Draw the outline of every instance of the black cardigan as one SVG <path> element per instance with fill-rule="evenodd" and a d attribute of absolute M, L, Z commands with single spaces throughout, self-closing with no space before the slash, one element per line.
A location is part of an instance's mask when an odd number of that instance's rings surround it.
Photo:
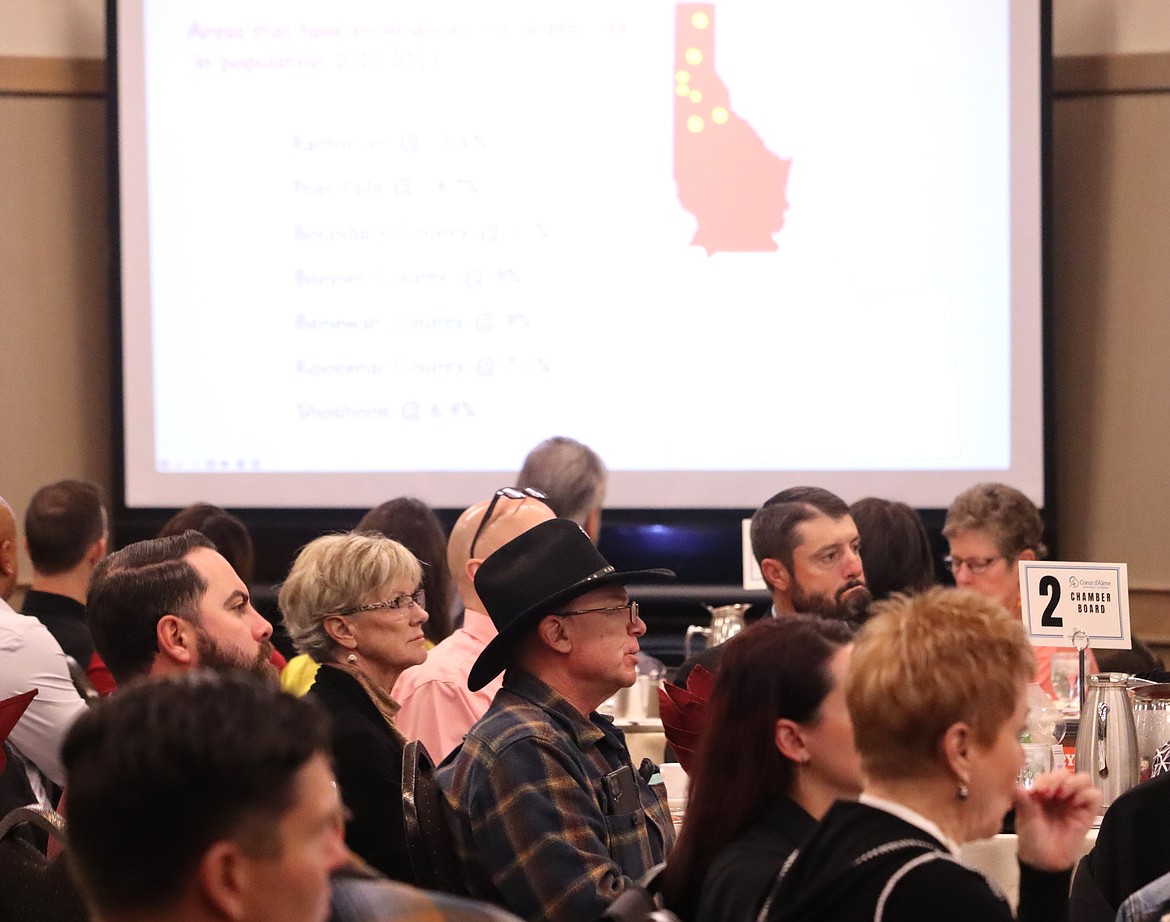
<path fill-rule="evenodd" d="M 802 847 L 772 894 L 768 922 L 871 922 L 880 903 L 884 908 L 881 918 L 889 922 L 1010 922 L 1014 918 L 1007 902 L 981 874 L 953 860 L 942 844 L 922 830 L 885 811 L 860 803 L 837 801 Z M 1063 922 L 1067 917 L 1070 872 L 1044 872 L 1021 864 L 1019 919 L 1024 922 Z M 890 844 L 909 841 L 924 844 L 892 851 Z"/>
<path fill-rule="evenodd" d="M 391 878 L 412 884 L 416 883 L 406 844 L 401 787 L 403 744 L 387 723 L 375 704 L 356 680 L 341 670 L 325 665 L 320 668 L 308 696 L 320 703 L 331 715 L 334 765 L 342 800 L 352 815 L 345 828 L 346 845 L 372 866 Z"/>
<path fill-rule="evenodd" d="M 1122 902 L 1130 895 L 1170 871 L 1170 851 L 1165 844 L 1170 827 L 1170 773 L 1140 784 L 1119 796 L 1105 812 L 1095 846 L 1079 865 L 1072 887 L 1070 914 L 1071 922 L 1112 922 Z"/>
<path fill-rule="evenodd" d="M 767 808 L 755 822 L 716 855 L 704 878 L 694 922 L 752 922 L 785 860 L 815 830 L 816 822 L 801 806 L 785 796 Z"/>

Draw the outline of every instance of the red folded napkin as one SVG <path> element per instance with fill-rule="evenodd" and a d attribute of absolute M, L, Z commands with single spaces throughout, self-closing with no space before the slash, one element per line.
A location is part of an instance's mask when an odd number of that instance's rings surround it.
<path fill-rule="evenodd" d="M 31 690 L 0 701 L 0 745 L 6 740 L 33 698 L 39 693 L 37 688 Z M 2 748 L 0 748 L 0 772 L 7 762 Z"/>
<path fill-rule="evenodd" d="M 714 682 L 714 675 L 701 665 L 696 665 L 689 674 L 685 688 L 667 682 L 659 691 L 660 714 L 665 736 L 684 769 L 689 773 L 689 767 L 706 722 L 706 707 Z"/>

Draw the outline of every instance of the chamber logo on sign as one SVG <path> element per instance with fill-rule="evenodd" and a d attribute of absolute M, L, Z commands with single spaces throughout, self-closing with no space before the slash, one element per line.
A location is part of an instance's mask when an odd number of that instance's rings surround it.
<path fill-rule="evenodd" d="M 1074 576 L 1069 576 L 1069 588 L 1076 589 L 1107 588 L 1112 586 L 1112 581 L 1103 579 L 1085 580 L 1081 580 Z"/>

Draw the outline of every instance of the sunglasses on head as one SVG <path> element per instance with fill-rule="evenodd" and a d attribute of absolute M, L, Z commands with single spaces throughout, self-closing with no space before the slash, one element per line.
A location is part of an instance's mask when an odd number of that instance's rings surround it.
<path fill-rule="evenodd" d="M 493 513 L 501 497 L 516 500 L 522 500 L 527 497 L 543 501 L 547 499 L 547 494 L 533 488 L 526 488 L 520 489 L 512 487 L 503 487 L 496 491 L 484 514 L 479 526 L 476 531 L 469 549 L 469 559 L 475 558 L 475 551 L 477 543 L 485 528 L 491 519 Z"/>

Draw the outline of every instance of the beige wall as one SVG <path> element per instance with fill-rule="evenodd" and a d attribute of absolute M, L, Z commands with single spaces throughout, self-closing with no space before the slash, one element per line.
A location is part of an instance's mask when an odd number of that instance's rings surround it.
<path fill-rule="evenodd" d="M 1170 50 L 1170 6 L 1163 0 L 1053 0 L 1053 44 L 1055 54 L 1059 56 L 1164 52 Z"/>
<path fill-rule="evenodd" d="M 1059 509 L 1064 523 L 1061 552 L 1066 559 L 1125 561 L 1129 566 L 1134 632 L 1170 651 L 1170 420 L 1167 365 L 1170 354 L 1170 164 L 1163 149 L 1170 134 L 1170 54 L 1096 60 L 1058 61 L 1058 72 L 1069 91 L 1059 96 L 1054 107 L 1055 262 L 1054 327 Z"/>
<path fill-rule="evenodd" d="M 110 472 L 108 334 L 105 101 L 99 98 L 0 96 L 0 490 L 20 519 L 32 493 L 44 483 L 67 476 L 89 478 L 109 489 Z M 30 575 L 27 559 L 23 560 L 22 577 Z"/>
<path fill-rule="evenodd" d="M 105 0 L 0 0 L 0 56 L 25 56 L 99 58 L 105 55 Z"/>

